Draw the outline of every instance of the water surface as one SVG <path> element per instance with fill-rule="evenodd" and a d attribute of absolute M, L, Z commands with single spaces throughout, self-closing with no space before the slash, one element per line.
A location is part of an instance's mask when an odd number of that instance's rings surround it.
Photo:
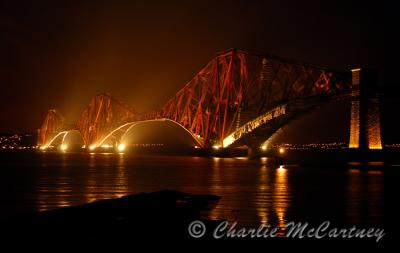
<path fill-rule="evenodd" d="M 378 226 L 383 224 L 385 216 L 385 207 L 390 206 L 393 200 L 384 192 L 395 186 L 393 178 L 399 173 L 377 170 L 361 171 L 357 168 L 327 168 L 323 166 L 305 167 L 294 165 L 280 166 L 265 158 L 254 160 L 243 158 L 182 157 L 172 156 L 142 156 L 131 154 L 97 154 L 39 153 L 0 153 L 0 212 L 3 218 L 20 213 L 40 211 L 81 204 L 103 199 L 115 198 L 130 194 L 168 189 L 191 193 L 219 195 L 221 199 L 215 209 L 209 214 L 209 218 L 235 221 L 246 226 L 251 226 L 261 222 L 265 222 L 275 226 L 281 226 L 290 221 L 301 221 L 316 222 L 328 220 L 336 224 L 359 224 L 365 226 L 373 225 Z"/>

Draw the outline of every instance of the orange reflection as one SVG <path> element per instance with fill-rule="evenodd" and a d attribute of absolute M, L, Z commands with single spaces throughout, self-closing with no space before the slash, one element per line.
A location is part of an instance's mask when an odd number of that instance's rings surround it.
<path fill-rule="evenodd" d="M 273 202 L 274 208 L 278 221 L 278 225 L 281 229 L 280 231 L 283 233 L 285 229 L 286 218 L 286 214 L 289 204 L 288 195 L 290 194 L 289 191 L 289 187 L 287 177 L 287 169 L 282 166 L 280 166 L 277 170 L 276 168 L 275 181 L 274 192 L 273 194 L 274 198 Z"/>
<path fill-rule="evenodd" d="M 349 173 L 356 174 L 360 173 L 360 170 L 358 169 L 351 169 L 350 168 Z"/>
<path fill-rule="evenodd" d="M 213 158 L 213 162 L 210 180 L 210 194 L 219 196 L 223 196 L 218 202 L 215 208 L 212 209 L 209 214 L 209 217 L 213 219 L 226 219 L 229 221 L 234 221 L 243 222 L 240 218 L 241 212 L 240 206 L 236 204 L 233 200 L 235 197 L 240 195 L 241 191 L 241 186 L 235 182 L 240 181 L 240 171 L 232 168 L 237 161 L 236 159 L 232 158 Z"/>
<path fill-rule="evenodd" d="M 383 171 L 377 170 L 370 170 L 369 169 L 368 174 L 375 175 L 382 175 L 383 173 Z"/>
<path fill-rule="evenodd" d="M 115 182 L 115 187 L 114 196 L 115 198 L 119 198 L 124 196 L 128 194 L 126 193 L 129 192 L 128 187 L 126 171 L 125 162 L 125 158 L 124 154 L 120 153 L 119 155 L 118 153 L 118 158 L 117 176 Z"/>
<path fill-rule="evenodd" d="M 368 187 L 366 188 L 367 192 L 368 200 L 367 205 L 368 203 L 368 216 L 369 216 L 368 220 L 371 220 L 377 217 L 382 217 L 383 215 L 382 205 L 379 203 L 383 203 L 383 191 L 384 185 L 383 180 L 383 171 L 379 171 L 377 170 L 375 171 L 369 171 L 367 175 L 367 183 Z M 381 221 L 376 221 L 376 223 L 381 223 Z"/>
<path fill-rule="evenodd" d="M 257 190 L 256 204 L 257 214 L 259 218 L 260 223 L 267 224 L 269 220 L 268 218 L 269 208 L 268 203 L 270 203 L 270 199 L 269 194 L 271 192 L 270 185 L 268 181 L 268 176 L 267 174 L 268 170 L 267 168 L 264 164 L 260 169 L 259 180 Z"/>
<path fill-rule="evenodd" d="M 95 154 L 90 156 L 90 167 L 88 170 L 88 177 L 86 185 L 85 198 L 85 202 L 91 202 L 104 199 L 120 198 L 128 194 L 128 187 L 125 163 L 125 158 L 124 154 Z M 102 155 L 101 164 L 96 164 L 96 155 Z M 114 159 L 117 159 L 117 167 L 112 166 Z"/>
<path fill-rule="evenodd" d="M 360 223 L 373 221 L 379 223 L 379 217 L 382 217 L 382 206 L 381 206 L 383 195 L 383 182 L 382 171 L 376 171 L 372 170 L 362 174 L 359 169 L 355 174 L 354 170 L 350 170 L 348 174 L 347 195 L 348 200 L 346 202 L 348 203 L 346 211 L 346 216 L 349 223 L 355 223 L 360 222 Z"/>
<path fill-rule="evenodd" d="M 211 190 L 211 194 L 218 195 L 219 195 L 222 190 L 220 184 L 221 180 L 220 169 L 221 171 L 220 164 L 220 158 L 218 157 L 213 157 L 213 167 L 211 180 L 212 182 L 210 189 Z M 217 206 L 210 211 L 210 218 L 214 220 L 221 219 L 220 207 L 219 209 L 218 207 L 219 203 L 218 202 Z M 222 199 L 221 198 L 220 202 L 224 200 Z"/>
<path fill-rule="evenodd" d="M 351 169 L 348 174 L 347 196 L 349 200 L 347 201 L 348 205 L 346 215 L 350 222 L 358 216 L 361 210 L 360 204 L 361 204 L 359 200 L 361 197 L 361 174 L 359 169 Z"/>
<path fill-rule="evenodd" d="M 44 211 L 64 207 L 71 206 L 72 188 L 72 180 L 68 173 L 67 163 L 67 159 L 66 154 L 61 155 L 60 168 L 60 176 L 55 177 L 45 176 L 39 177 L 38 187 L 36 187 L 37 191 L 36 208 L 39 211 Z"/>

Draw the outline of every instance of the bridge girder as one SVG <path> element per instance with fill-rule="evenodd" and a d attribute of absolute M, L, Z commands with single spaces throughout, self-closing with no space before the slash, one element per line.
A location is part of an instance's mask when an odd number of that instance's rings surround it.
<path fill-rule="evenodd" d="M 209 62 L 181 89 L 160 110 L 144 114 L 139 114 L 123 103 L 107 94 L 100 94 L 94 97 L 75 125 L 75 129 L 80 131 L 86 145 L 98 145 L 114 130 L 130 122 L 160 119 L 170 119 L 186 129 L 199 141 L 201 147 L 224 146 L 224 139 L 241 129 L 248 123 L 267 113 L 278 106 L 287 104 L 291 109 L 291 102 L 304 100 L 313 97 L 329 97 L 352 91 L 350 72 L 344 73 L 329 70 L 317 66 L 290 61 L 274 56 L 266 54 L 259 54 L 241 50 L 232 49 L 218 55 Z M 264 131 L 260 136 L 268 136 L 267 131 L 271 127 L 266 124 L 254 130 L 253 137 L 260 131 Z M 234 140 L 238 143 L 254 144 L 250 137 L 246 135 L 240 140 Z M 275 125 L 280 125 L 270 121 Z"/>
<path fill-rule="evenodd" d="M 89 146 L 97 143 L 107 135 L 111 131 L 117 127 L 125 123 L 137 120 L 136 117 L 136 112 L 128 106 L 120 101 L 114 98 L 109 93 L 105 93 L 94 96 L 88 106 L 82 114 L 76 124 L 76 128 L 81 132 L 85 145 Z"/>
<path fill-rule="evenodd" d="M 38 131 L 38 145 L 43 146 L 41 145 L 46 145 L 51 139 L 61 131 L 63 130 L 64 126 L 64 119 L 62 115 L 56 110 L 54 109 L 50 109 L 47 113 L 43 122 L 39 130 Z"/>
<path fill-rule="evenodd" d="M 351 94 L 342 94 L 329 97 L 312 97 L 305 99 L 292 101 L 274 108 L 265 114 L 247 123 L 229 136 L 224 139 L 224 146 L 228 146 L 232 147 L 246 145 L 252 148 L 260 148 L 261 144 L 266 143 L 276 132 L 284 127 L 294 120 L 333 100 L 351 100 Z M 235 138 L 230 139 L 233 135 Z"/>
<path fill-rule="evenodd" d="M 202 146 L 207 147 L 214 145 L 223 146 L 223 141 L 226 137 L 251 120 L 267 112 L 276 106 L 292 100 L 299 100 L 314 96 L 329 96 L 351 90 L 350 73 L 342 73 L 331 71 L 312 65 L 290 62 L 274 56 L 256 54 L 245 51 L 233 49 L 218 55 L 206 65 L 172 98 L 158 112 L 147 115 L 146 119 L 155 118 L 168 118 L 182 125 L 202 140 Z"/>

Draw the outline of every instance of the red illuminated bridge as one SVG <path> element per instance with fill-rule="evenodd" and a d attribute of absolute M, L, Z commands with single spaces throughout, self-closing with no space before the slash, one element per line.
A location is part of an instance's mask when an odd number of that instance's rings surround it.
<path fill-rule="evenodd" d="M 130 139 L 137 129 L 156 124 L 162 127 L 180 127 L 183 135 L 189 135 L 193 145 L 200 148 L 228 148 L 246 145 L 250 148 L 260 148 L 277 131 L 292 120 L 318 107 L 324 103 L 337 99 L 350 99 L 352 103 L 350 138 L 350 148 L 381 149 L 378 101 L 372 92 L 360 94 L 360 87 L 374 79 L 368 70 L 355 69 L 350 72 L 339 72 L 308 64 L 287 60 L 267 54 L 259 54 L 241 50 L 233 49 L 219 54 L 209 62 L 159 110 L 147 113 L 139 113 L 109 94 L 99 94 L 93 98 L 73 127 L 67 127 L 62 116 L 55 110 L 50 109 L 39 131 L 39 143 L 42 149 L 53 148 L 65 150 L 74 142 L 91 150 L 99 148 L 113 148 L 117 151 L 122 151 L 131 144 Z"/>

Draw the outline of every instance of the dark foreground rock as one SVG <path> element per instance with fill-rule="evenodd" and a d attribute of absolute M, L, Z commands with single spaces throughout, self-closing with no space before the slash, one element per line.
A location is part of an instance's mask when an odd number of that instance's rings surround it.
<path fill-rule="evenodd" d="M 213 222 L 203 219 L 203 214 L 212 209 L 220 198 L 212 195 L 192 195 L 175 191 L 159 191 L 159 192 L 131 195 L 116 199 L 104 200 L 82 205 L 37 213 L 8 221 L 2 226 L 5 232 L 4 241 L 16 241 L 20 242 L 29 241 L 46 244 L 51 243 L 99 243 L 138 242 L 142 240 L 173 240 L 190 239 L 188 232 L 188 224 L 194 220 L 202 220 L 211 226 Z"/>

